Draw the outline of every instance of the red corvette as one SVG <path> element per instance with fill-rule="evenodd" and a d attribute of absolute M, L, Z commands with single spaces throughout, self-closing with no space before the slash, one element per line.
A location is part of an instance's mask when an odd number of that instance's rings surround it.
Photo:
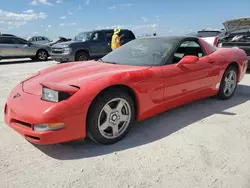
<path fill-rule="evenodd" d="M 41 71 L 23 81 L 12 90 L 5 105 L 5 120 L 7 124 L 31 142 L 37 144 L 54 144 L 84 138 L 88 135 L 96 142 L 102 144 L 112 144 L 122 139 L 128 132 L 133 124 L 162 112 L 189 102 L 215 95 L 224 100 L 232 97 L 238 84 L 243 78 L 246 72 L 248 60 L 246 54 L 243 50 L 235 48 L 216 48 L 196 37 L 153 37 L 137 39 L 126 44 L 97 61 L 75 62 L 56 65 Z"/>

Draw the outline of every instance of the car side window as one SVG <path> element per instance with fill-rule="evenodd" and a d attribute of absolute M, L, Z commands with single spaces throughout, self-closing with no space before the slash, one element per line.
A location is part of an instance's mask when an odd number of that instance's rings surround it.
<path fill-rule="evenodd" d="M 20 39 L 12 39 L 13 43 L 16 44 L 24 44 L 22 45 L 27 44 L 26 42 Z"/>
<path fill-rule="evenodd" d="M 122 45 L 130 41 L 135 39 L 135 35 L 131 32 L 133 31 L 127 30 L 121 30 L 120 37 L 121 35 L 121 41 Z"/>
<path fill-rule="evenodd" d="M 94 33 L 92 37 L 92 41 L 104 41 L 104 36 L 102 32 L 97 32 L 95 33 Z"/>
<path fill-rule="evenodd" d="M 184 56 L 191 55 L 199 57 L 203 57 L 204 56 L 203 51 L 200 45 L 195 41 L 189 40 L 191 41 L 184 41 L 175 52 L 174 54 L 173 61 L 174 64 L 179 62 Z"/>
<path fill-rule="evenodd" d="M 104 33 L 106 34 L 107 41 L 111 42 L 113 34 L 113 32 L 108 32 Z"/>
<path fill-rule="evenodd" d="M 0 37 L 0 44 L 14 44 L 11 38 L 7 37 Z"/>
<path fill-rule="evenodd" d="M 42 41 L 46 40 L 44 37 L 39 37 L 39 41 Z"/>
<path fill-rule="evenodd" d="M 133 33 L 131 32 L 133 31 L 126 30 L 122 30 L 121 32 L 121 36 L 122 34 L 124 38 L 127 39 L 135 39 L 135 37 Z"/>

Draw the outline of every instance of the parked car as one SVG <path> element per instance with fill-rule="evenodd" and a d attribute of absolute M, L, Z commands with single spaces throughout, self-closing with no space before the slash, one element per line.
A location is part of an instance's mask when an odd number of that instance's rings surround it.
<path fill-rule="evenodd" d="M 0 61 L 1 59 L 20 58 L 30 58 L 34 60 L 38 60 L 43 61 L 48 59 L 50 52 L 50 47 L 46 45 L 39 44 L 35 44 L 31 43 L 26 40 L 19 37 L 13 36 L 1 36 L 0 34 Z"/>
<path fill-rule="evenodd" d="M 8 34 L 0 33 L 0 36 L 16 36 L 12 34 Z"/>
<path fill-rule="evenodd" d="M 219 40 L 218 36 L 224 33 L 224 30 L 200 30 L 202 31 L 198 31 L 195 35 L 196 37 L 200 37 L 201 38 L 205 41 L 214 46 L 217 46 L 218 42 L 218 38 Z"/>
<path fill-rule="evenodd" d="M 50 42 L 48 45 L 52 46 L 58 43 L 70 41 L 72 40 L 70 38 L 60 37 Z"/>
<path fill-rule="evenodd" d="M 112 51 L 111 46 L 111 39 L 114 31 L 110 29 L 106 29 L 101 30 L 97 30 L 93 31 L 82 32 L 75 36 L 75 37 L 72 41 L 59 43 L 52 46 L 52 52 L 51 57 L 56 61 L 61 62 L 80 61 L 84 61 L 97 58 L 100 58 Z M 123 29 L 121 29 L 121 35 L 123 35 L 122 40 L 122 45 L 130 41 L 135 39 L 135 36 L 131 30 Z"/>
<path fill-rule="evenodd" d="M 51 42 L 51 40 L 46 37 L 42 36 L 34 36 L 32 37 L 27 41 L 31 43 L 42 44 L 47 44 Z"/>
<path fill-rule="evenodd" d="M 243 18 L 225 21 L 223 24 L 226 30 L 226 32 L 224 35 L 220 35 L 219 38 L 217 47 L 223 47 L 228 48 L 237 47 L 244 50 L 247 53 L 249 62 L 248 64 L 248 68 L 250 68 L 250 17 L 248 18 Z"/>
<path fill-rule="evenodd" d="M 136 121 L 141 121 L 178 106 L 200 99 L 212 96 L 216 96 L 223 100 L 230 99 L 234 94 L 238 84 L 243 78 L 246 72 L 247 64 L 247 56 L 244 50 L 233 48 L 216 48 L 199 38 L 186 36 L 172 37 L 158 37 L 154 36 L 132 40 L 97 61 L 75 62 L 55 65 L 38 72 L 20 83 L 12 90 L 5 105 L 4 114 L 6 123 L 28 140 L 36 144 L 54 144 L 84 138 L 88 135 L 96 142 L 102 144 L 112 144 L 120 140 L 125 136 Z"/>

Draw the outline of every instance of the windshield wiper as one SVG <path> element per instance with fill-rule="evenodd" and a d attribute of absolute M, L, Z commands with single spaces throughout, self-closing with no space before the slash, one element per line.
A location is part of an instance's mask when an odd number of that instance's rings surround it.
<path fill-rule="evenodd" d="M 106 63 L 101 57 L 100 59 L 98 59 L 99 62 Z"/>
<path fill-rule="evenodd" d="M 103 63 L 110 64 L 118 64 L 114 62 L 109 62 L 105 61 L 101 58 L 99 59 L 98 60 L 98 61 Z"/>

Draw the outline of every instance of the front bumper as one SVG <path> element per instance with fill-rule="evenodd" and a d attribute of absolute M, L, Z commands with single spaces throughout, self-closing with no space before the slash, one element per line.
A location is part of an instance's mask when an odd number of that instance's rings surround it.
<path fill-rule="evenodd" d="M 86 137 L 86 130 L 85 125 L 86 119 L 84 114 L 87 114 L 87 108 L 83 107 L 81 111 L 77 110 L 74 110 L 74 107 L 71 108 L 66 102 L 61 102 L 56 104 L 47 102 L 41 100 L 39 96 L 28 94 L 22 91 L 21 86 L 22 85 L 18 85 L 11 93 L 5 105 L 4 114 L 4 118 L 7 125 L 8 125 L 24 137 L 29 141 L 33 143 L 41 145 L 54 144 L 80 139 Z M 53 123 L 60 123 L 58 122 L 66 124 L 64 128 L 57 130 L 40 132 L 34 131 L 34 124 Z M 18 92 L 20 96 L 16 98 L 12 97 L 17 94 Z"/>
<path fill-rule="evenodd" d="M 57 54 L 51 53 L 50 56 L 52 59 L 53 60 L 59 62 L 71 62 L 75 61 L 75 59 L 74 55 L 70 54 Z"/>

